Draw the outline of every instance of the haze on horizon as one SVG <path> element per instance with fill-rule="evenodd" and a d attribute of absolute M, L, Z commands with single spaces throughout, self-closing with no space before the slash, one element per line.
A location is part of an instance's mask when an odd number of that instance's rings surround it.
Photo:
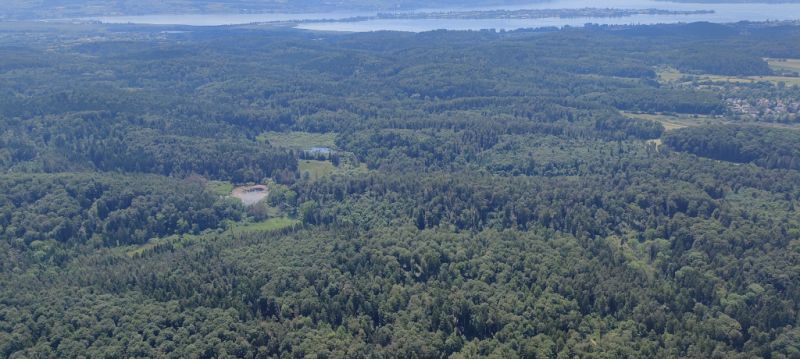
<path fill-rule="evenodd" d="M 90 16 L 107 16 L 165 14 L 249 13 L 280 12 L 380 11 L 401 10 L 410 10 L 428 8 L 461 8 L 529 4 L 548 2 L 548 0 L 371 0 L 339 0 L 335 1 L 313 0 L 122 0 L 118 1 L 90 0 L 5 0 L 0 8 L 0 19 L 17 20 L 72 18 Z M 685 3 L 796 3 L 800 0 L 676 0 Z M 604 3 L 598 3 L 597 7 L 605 7 Z"/>
<path fill-rule="evenodd" d="M 343 0 L 333 1 L 311 0 L 216 0 L 124 0 L 111 2 L 100 0 L 46 0 L 42 1 L 24 0 L 6 0 L 0 10 L 0 19 L 16 19 L 20 20 L 54 18 L 67 18 L 87 16 L 141 15 L 148 14 L 184 14 L 229 13 L 292 12 L 364 11 L 412 10 L 420 8 L 490 6 L 541 2 L 546 0 L 436 0 L 429 1 L 417 0 Z"/>

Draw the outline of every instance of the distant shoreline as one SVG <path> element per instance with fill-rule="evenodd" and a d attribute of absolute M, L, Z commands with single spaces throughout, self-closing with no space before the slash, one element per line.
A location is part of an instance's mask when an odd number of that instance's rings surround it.
<path fill-rule="evenodd" d="M 488 10 L 466 11 L 432 12 L 407 12 L 379 13 L 374 16 L 365 16 L 331 20 L 302 20 L 297 22 L 354 22 L 376 20 L 421 20 L 444 19 L 473 20 L 533 19 L 548 18 L 579 18 L 586 17 L 599 18 L 628 17 L 636 15 L 693 15 L 714 14 L 715 10 L 692 10 L 686 11 L 658 9 L 628 9 L 606 8 L 581 8 L 579 9 L 534 9 L 512 10 Z"/>

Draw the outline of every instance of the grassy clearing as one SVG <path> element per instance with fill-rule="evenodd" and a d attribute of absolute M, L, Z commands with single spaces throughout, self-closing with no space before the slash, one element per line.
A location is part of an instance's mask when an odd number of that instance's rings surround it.
<path fill-rule="evenodd" d="M 794 124 L 786 124 L 766 122 L 745 122 L 733 121 L 723 118 L 701 115 L 680 115 L 652 114 L 625 112 L 623 110 L 622 114 L 630 118 L 645 120 L 656 121 L 662 124 L 666 131 L 670 131 L 688 127 L 716 124 L 731 124 L 755 126 L 786 129 L 796 130 L 800 129 L 800 125 Z M 658 141 L 657 145 L 661 145 Z"/>
<path fill-rule="evenodd" d="M 165 244 L 171 242 L 190 242 L 195 241 L 202 236 L 196 235 L 173 235 L 171 236 L 151 239 L 151 240 L 144 244 L 129 250 L 125 253 L 130 257 L 134 257 L 140 255 L 149 250 L 156 248 L 157 246 Z"/>
<path fill-rule="evenodd" d="M 276 147 L 280 147 L 289 149 L 302 150 L 308 149 L 314 147 L 320 147 L 335 148 L 335 133 L 320 133 L 298 132 L 267 132 L 257 137 L 260 142 L 267 142 Z"/>
<path fill-rule="evenodd" d="M 206 185 L 206 189 L 211 192 L 217 195 L 222 196 L 226 196 L 230 195 L 234 187 L 232 183 L 225 181 L 209 181 Z"/>
<path fill-rule="evenodd" d="M 368 166 L 364 163 L 352 164 L 347 163 L 346 166 L 340 166 L 341 172 L 345 174 L 351 175 L 360 174 L 364 174 L 369 172 Z"/>
<path fill-rule="evenodd" d="M 328 148 L 332 150 L 338 154 L 341 162 L 339 167 L 334 167 L 330 161 L 304 160 L 299 160 L 299 171 L 301 175 L 307 172 L 311 180 L 316 180 L 334 173 L 347 175 L 360 174 L 368 172 L 367 166 L 359 162 L 355 155 L 350 152 L 340 151 L 335 144 L 336 133 L 283 132 L 267 132 L 257 137 L 260 142 L 267 142 L 274 146 L 299 151 L 307 150 L 315 147 Z"/>
<path fill-rule="evenodd" d="M 702 74 L 699 75 L 683 73 L 673 68 L 659 68 L 657 72 L 659 80 L 663 83 L 680 81 L 685 78 L 697 81 L 740 83 L 748 83 L 769 82 L 775 84 L 783 83 L 788 86 L 800 85 L 800 77 L 778 76 L 729 76 Z"/>
<path fill-rule="evenodd" d="M 800 86 L 800 77 L 772 76 L 758 76 L 740 77 L 718 76 L 703 75 L 702 77 L 706 80 L 717 82 L 727 82 L 748 83 L 769 82 L 776 84 L 783 83 L 788 86 Z"/>
<path fill-rule="evenodd" d="M 660 122 L 666 131 L 670 131 L 682 128 L 707 124 L 714 122 L 719 122 L 721 120 L 710 116 L 700 115 L 678 115 L 656 114 L 637 113 L 627 112 L 621 112 L 627 117 L 637 119 Z"/>
<path fill-rule="evenodd" d="M 766 59 L 770 67 L 774 70 L 780 71 L 782 70 L 787 71 L 796 71 L 800 72 L 800 59 Z"/>
<path fill-rule="evenodd" d="M 316 180 L 325 176 L 329 175 L 335 171 L 336 167 L 332 163 L 328 161 L 308 160 L 299 160 L 299 170 L 300 174 L 304 176 L 308 172 L 310 180 Z"/>
<path fill-rule="evenodd" d="M 269 218 L 264 221 L 255 223 L 241 222 L 232 223 L 229 228 L 218 235 L 230 235 L 247 233 L 268 232 L 289 228 L 294 226 L 300 224 L 299 220 L 293 219 L 286 217 Z M 183 235 L 175 235 L 159 238 L 155 238 L 142 245 L 134 247 L 130 247 L 125 253 L 130 257 L 134 257 L 159 246 L 171 242 L 185 244 L 207 240 L 209 239 L 210 234 L 202 234 L 198 235 L 187 234 Z"/>
<path fill-rule="evenodd" d="M 295 219 L 291 219 L 287 217 L 282 217 L 278 218 L 271 218 L 261 222 L 255 223 L 246 223 L 238 224 L 228 230 L 233 233 L 242 233 L 265 232 L 280 230 L 294 226 L 300 223 L 300 221 Z"/>
<path fill-rule="evenodd" d="M 676 69 L 667 67 L 657 69 L 657 76 L 660 82 L 664 83 L 665 82 L 675 82 L 681 79 L 685 75 Z"/>

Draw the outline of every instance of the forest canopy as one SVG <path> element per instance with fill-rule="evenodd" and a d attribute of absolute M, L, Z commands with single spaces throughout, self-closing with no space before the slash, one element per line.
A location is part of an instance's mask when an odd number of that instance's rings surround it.
<path fill-rule="evenodd" d="M 800 58 L 800 27 L 783 23 L 697 24 L 570 28 L 565 30 L 338 34 L 269 27 L 204 27 L 21 23 L 15 29 L 0 28 L 0 357 L 335 358 L 603 358 L 797 358 L 800 353 L 800 136 L 796 78 L 786 71 Z M 256 194 L 254 203 L 243 203 L 233 192 Z"/>

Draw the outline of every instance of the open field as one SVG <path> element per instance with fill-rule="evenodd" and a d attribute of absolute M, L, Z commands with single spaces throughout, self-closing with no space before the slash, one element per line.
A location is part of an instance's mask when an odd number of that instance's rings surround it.
<path fill-rule="evenodd" d="M 663 83 L 679 81 L 684 78 L 699 81 L 723 82 L 740 83 L 748 83 L 769 82 L 775 84 L 783 83 L 788 86 L 800 86 L 800 77 L 778 76 L 728 76 L 704 74 L 693 74 L 683 73 L 673 68 L 660 68 L 657 72 L 659 80 Z"/>
<path fill-rule="evenodd" d="M 236 233 L 268 232 L 270 231 L 279 230 L 291 227 L 300 223 L 300 221 L 295 219 L 291 219 L 287 217 L 280 217 L 278 218 L 271 218 L 261 222 L 253 223 L 238 223 L 228 230 L 229 232 Z"/>
<path fill-rule="evenodd" d="M 645 120 L 656 121 L 662 124 L 666 131 L 670 131 L 688 127 L 716 124 L 732 124 L 756 126 L 796 130 L 800 130 L 800 125 L 796 124 L 788 124 L 768 122 L 755 122 L 733 121 L 720 117 L 716 117 L 700 115 L 677 115 L 640 113 L 624 112 L 623 110 L 622 114 L 630 118 Z"/>
<path fill-rule="evenodd" d="M 350 152 L 340 151 L 335 144 L 336 133 L 285 132 L 266 132 L 257 137 L 258 141 L 270 143 L 272 146 L 300 151 L 309 151 L 313 149 L 328 149 L 336 153 L 340 158 L 341 163 L 338 167 L 334 166 L 330 161 L 308 160 L 302 160 L 298 161 L 300 174 L 308 173 L 311 180 L 315 180 L 334 173 L 345 175 L 361 174 L 367 172 L 368 170 L 365 164 L 359 162 L 355 155 Z"/>
<path fill-rule="evenodd" d="M 183 234 L 185 235 L 173 235 L 165 237 L 151 239 L 146 243 L 139 246 L 132 247 L 131 249 L 127 250 L 126 254 L 130 257 L 134 257 L 142 254 L 159 246 L 172 242 L 173 244 L 182 243 L 190 243 L 199 241 L 206 237 L 202 235 Z"/>
<path fill-rule="evenodd" d="M 712 75 L 714 76 L 705 75 L 701 76 L 701 80 L 705 80 L 717 82 L 732 82 L 747 83 L 770 82 L 774 84 L 783 83 L 788 86 L 800 86 L 800 77 L 774 76 L 758 76 L 738 77 L 720 76 Z"/>
<path fill-rule="evenodd" d="M 283 229 L 298 225 L 301 221 L 285 217 L 269 218 L 264 221 L 255 223 L 241 222 L 233 223 L 230 228 L 220 234 L 222 235 L 228 235 L 261 232 L 269 232 Z M 158 246 L 171 242 L 176 243 L 188 243 L 195 242 L 207 239 L 208 235 L 195 235 L 187 234 L 185 235 L 175 235 L 159 238 L 155 238 L 142 245 L 129 249 L 126 254 L 132 257 L 139 255 Z"/>
<path fill-rule="evenodd" d="M 665 130 L 669 131 L 687 127 L 696 126 L 713 123 L 719 123 L 722 119 L 701 115 L 676 115 L 658 114 L 623 112 L 621 113 L 630 118 L 660 122 Z"/>
<path fill-rule="evenodd" d="M 230 195 L 234 187 L 230 182 L 222 181 L 209 181 L 206 185 L 207 190 L 217 195 L 222 196 L 226 196 Z"/>
<path fill-rule="evenodd" d="M 299 150 L 306 150 L 314 147 L 327 148 L 335 148 L 335 133 L 321 133 L 299 132 L 267 132 L 257 137 L 258 141 L 267 142 L 276 147 Z"/>
<path fill-rule="evenodd" d="M 657 76 L 660 82 L 664 83 L 667 82 L 674 82 L 679 80 L 685 75 L 676 69 L 669 67 L 664 67 L 656 69 Z"/>
<path fill-rule="evenodd" d="M 770 67 L 774 70 L 781 70 L 796 71 L 800 72 L 800 59 L 766 59 Z"/>
<path fill-rule="evenodd" d="M 305 173 L 308 173 L 311 180 L 316 180 L 323 177 L 333 173 L 336 168 L 332 163 L 328 161 L 308 160 L 300 160 L 298 164 L 299 164 L 299 171 L 301 175 L 305 175 Z"/>

